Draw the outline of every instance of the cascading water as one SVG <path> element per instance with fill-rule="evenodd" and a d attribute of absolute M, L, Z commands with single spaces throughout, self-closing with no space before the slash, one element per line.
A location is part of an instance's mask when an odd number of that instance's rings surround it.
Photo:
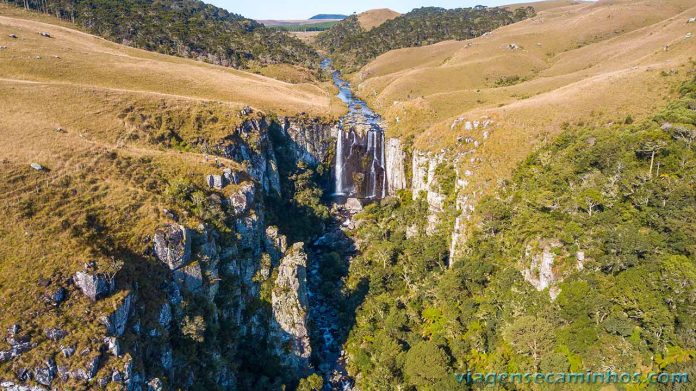
<path fill-rule="evenodd" d="M 339 90 L 338 97 L 348 106 L 349 112 L 340 120 L 336 149 L 336 159 L 334 168 L 335 184 L 334 195 L 352 197 L 362 199 L 381 199 L 387 195 L 385 162 L 383 125 L 380 116 L 373 112 L 364 101 L 354 97 L 349 84 L 342 79 L 338 71 L 332 71 L 333 82 Z M 326 69 L 332 69 L 330 61 L 326 60 L 321 64 Z"/>
<path fill-rule="evenodd" d="M 333 224 L 327 227 L 327 233 L 308 247 L 309 262 L 308 275 L 309 315 L 312 321 L 313 346 L 316 369 L 324 379 L 324 390 L 339 390 L 348 391 L 352 389 L 353 382 L 346 369 L 346 358 L 341 346 L 346 341 L 350 327 L 346 322 L 348 312 L 344 302 L 336 298 L 335 292 L 341 292 L 341 289 L 325 290 L 322 278 L 322 271 L 324 267 L 323 254 L 339 254 L 347 265 L 355 252 L 355 247 L 342 230 L 352 215 L 338 213 L 339 216 Z M 387 194 L 386 161 L 383 129 L 380 117 L 371 110 L 364 101 L 354 98 L 349 84 L 340 78 L 340 73 L 331 69 L 331 62 L 327 59 L 322 62 L 322 68 L 332 71 L 334 84 L 340 89 L 338 96 L 348 107 L 348 113 L 339 121 L 336 145 L 336 157 L 334 169 L 334 195 L 340 199 L 351 198 L 371 200 L 384 198 Z"/>
<path fill-rule="evenodd" d="M 343 160 L 338 157 L 343 156 L 343 131 L 342 126 L 339 126 L 338 134 L 337 138 L 336 157 L 337 155 L 335 166 L 335 195 L 343 195 Z"/>

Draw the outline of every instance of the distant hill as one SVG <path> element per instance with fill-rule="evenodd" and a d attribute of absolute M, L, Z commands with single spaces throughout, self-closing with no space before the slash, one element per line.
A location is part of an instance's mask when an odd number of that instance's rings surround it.
<path fill-rule="evenodd" d="M 379 18 L 392 17 L 389 10 L 378 10 L 370 15 L 352 15 L 318 36 L 317 41 L 320 47 L 329 52 L 337 66 L 348 72 L 355 71 L 380 55 L 395 49 L 424 46 L 447 40 L 460 40 L 473 38 L 500 27 L 534 16 L 536 11 L 531 7 L 518 8 L 513 11 L 500 7 L 488 8 L 481 5 L 471 8 L 448 9 L 433 7 L 427 7 L 416 9 L 406 14 L 394 17 L 369 30 L 364 26 L 379 23 Z"/>
<path fill-rule="evenodd" d="M 144 0 L 134 1 L 90 0 L 55 1 L 29 0 L 8 0 L 11 4 L 45 12 L 74 22 L 90 32 L 115 42 L 161 53 L 196 59 L 215 64 L 239 68 L 247 68 L 251 62 L 266 64 L 288 63 L 317 69 L 320 58 L 314 50 L 299 40 L 285 33 L 269 29 L 257 22 L 198 0 Z"/>
<path fill-rule="evenodd" d="M 395 18 L 401 15 L 401 14 L 397 12 L 390 9 L 375 9 L 364 12 L 358 15 L 358 21 L 363 29 L 368 31 L 382 24 L 387 21 Z"/>
<path fill-rule="evenodd" d="M 334 14 L 318 14 L 308 19 L 313 20 L 342 20 L 348 17 L 346 16 L 348 15 Z"/>

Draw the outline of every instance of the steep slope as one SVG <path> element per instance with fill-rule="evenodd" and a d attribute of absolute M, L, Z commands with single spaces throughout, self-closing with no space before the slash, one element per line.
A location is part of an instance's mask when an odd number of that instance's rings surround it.
<path fill-rule="evenodd" d="M 538 388 L 556 390 L 613 388 L 622 375 L 622 386 L 651 389 L 688 389 L 696 371 L 696 136 L 696 68 L 691 67 L 689 81 L 677 86 L 680 97 L 642 123 L 596 127 L 574 126 L 521 163 L 510 180 L 502 182 L 493 195 L 485 198 L 471 215 L 473 226 L 459 256 L 448 260 L 448 238 L 454 202 L 454 178 L 444 170 L 438 170 L 436 187 L 447 196 L 446 219 L 429 235 L 425 229 L 429 207 L 425 196 L 412 200 L 410 192 L 367 208 L 360 216 L 355 238 L 361 254 L 352 261 L 348 287 L 357 290 L 360 284 L 370 287 L 346 346 L 350 371 L 360 389 L 396 388 L 439 389 L 478 388 L 492 381 L 486 373 L 555 373 L 536 381 Z M 496 378 L 501 388 L 531 389 L 529 379 Z M 664 372 L 658 385 L 653 375 Z"/>
<path fill-rule="evenodd" d="M 524 19 L 535 14 L 532 7 L 518 8 L 513 11 L 500 7 L 490 8 L 478 6 L 473 8 L 446 9 L 433 7 L 420 8 L 386 21 L 368 31 L 362 26 L 358 15 L 350 16 L 317 37 L 317 44 L 323 49 L 329 52 L 335 63 L 339 68 L 347 72 L 353 72 L 380 55 L 394 49 L 423 46 L 450 39 L 466 39 L 478 36 L 496 28 Z"/>
<path fill-rule="evenodd" d="M 379 26 L 385 22 L 400 16 L 400 13 L 386 8 L 382 9 L 375 9 L 366 11 L 359 14 L 357 19 L 359 23 L 363 30 L 368 31 L 374 28 Z"/>
<path fill-rule="evenodd" d="M 291 355 L 284 347 L 284 331 L 268 334 L 283 315 L 273 313 L 272 298 L 259 291 L 271 292 L 277 282 L 274 274 L 288 243 L 286 222 L 305 221 L 304 230 L 292 230 L 292 245 L 321 227 L 329 212 L 319 207 L 320 190 L 314 186 L 317 168 L 327 155 L 332 125 L 341 108 L 327 88 L 303 84 L 291 84 L 236 70 L 122 46 L 88 34 L 45 22 L 54 19 L 14 9 L 15 17 L 0 16 L 0 195 L 0 305 L 4 311 L 0 319 L 0 382 L 3 389 L 18 384 L 36 389 L 165 388 L 252 389 L 296 384 L 308 369 L 285 365 L 276 354 Z M 296 185 L 296 175 L 306 181 Z"/>
<path fill-rule="evenodd" d="M 28 1 L 13 0 L 9 2 L 75 22 L 90 32 L 115 42 L 162 53 L 197 59 L 210 63 L 238 68 L 247 68 L 254 63 L 267 64 L 287 63 L 317 69 L 319 64 L 319 57 L 312 49 L 288 34 L 265 28 L 262 24 L 197 0 L 178 0 L 156 1 L 151 0 L 116 2 L 105 0 L 78 0 L 67 2 L 53 0 L 45 1 L 32 0 Z"/>
<path fill-rule="evenodd" d="M 564 5 L 553 2 L 554 7 L 541 12 L 535 17 L 494 31 L 482 37 L 460 42 L 450 41 L 420 48 L 410 48 L 389 52 L 366 66 L 353 78 L 359 94 L 385 118 L 391 136 L 414 140 L 416 149 L 437 152 L 443 149 L 473 155 L 460 162 L 461 172 L 469 171 L 475 173 L 467 182 L 492 184 L 544 140 L 548 140 L 569 124 L 623 122 L 627 116 L 638 118 L 654 110 L 672 96 L 673 80 L 684 72 L 696 47 L 692 34 L 696 25 L 687 22 L 696 12 L 693 2 L 676 0 L 667 2 L 643 1 L 617 1 Z M 494 127 L 484 131 L 477 126 L 484 123 Z"/>

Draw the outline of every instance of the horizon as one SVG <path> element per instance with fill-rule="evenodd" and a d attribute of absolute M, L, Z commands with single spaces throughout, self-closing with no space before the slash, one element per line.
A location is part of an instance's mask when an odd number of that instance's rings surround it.
<path fill-rule="evenodd" d="M 456 8 L 472 7 L 477 5 L 496 6 L 511 4 L 524 3 L 529 1 L 491 0 L 467 0 L 463 1 L 451 0 L 431 0 L 424 2 L 417 0 L 408 0 L 404 1 L 394 0 L 383 0 L 378 2 L 373 0 L 357 0 L 349 3 L 336 1 L 322 1 L 314 0 L 308 1 L 278 0 L 269 0 L 261 2 L 249 2 L 241 4 L 228 0 L 206 0 L 211 4 L 225 9 L 230 12 L 255 20 L 303 20 L 319 14 L 334 14 L 349 15 L 375 9 L 387 8 L 403 14 L 417 8 L 434 6 L 451 9 Z"/>

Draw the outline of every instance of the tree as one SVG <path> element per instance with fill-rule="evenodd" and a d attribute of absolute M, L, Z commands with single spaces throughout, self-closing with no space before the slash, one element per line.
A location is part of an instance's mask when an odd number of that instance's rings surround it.
<path fill-rule="evenodd" d="M 315 373 L 305 378 L 301 379 L 297 388 L 297 391 L 321 391 L 324 385 L 323 378 Z"/>
<path fill-rule="evenodd" d="M 413 345 L 406 355 L 405 368 L 405 375 L 410 384 L 420 387 L 427 387 L 432 386 L 441 381 L 445 381 L 450 373 L 451 359 L 442 347 L 430 341 L 422 341 Z"/>
<path fill-rule="evenodd" d="M 534 364 L 534 369 L 538 369 L 541 357 L 550 351 L 555 341 L 554 330 L 553 325 L 545 319 L 532 316 L 522 316 L 506 327 L 503 333 L 504 339 L 514 347 L 518 354 L 530 355 Z"/>

